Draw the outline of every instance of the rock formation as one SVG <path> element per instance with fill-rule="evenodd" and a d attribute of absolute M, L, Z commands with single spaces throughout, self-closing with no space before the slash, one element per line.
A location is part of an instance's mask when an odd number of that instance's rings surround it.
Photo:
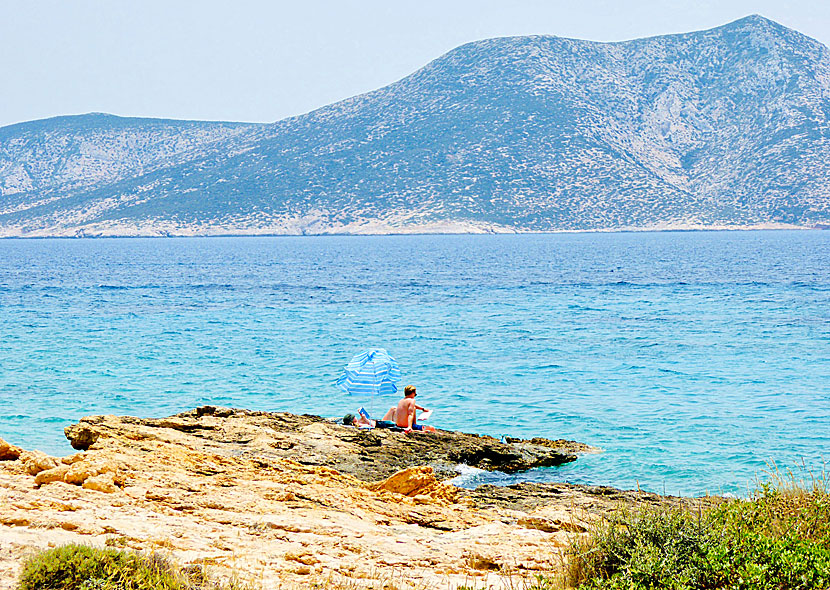
<path fill-rule="evenodd" d="M 60 459 L 0 444 L 0 589 L 11 590 L 23 556 L 48 546 L 73 542 L 169 552 L 176 560 L 220 577 L 234 574 L 264 587 L 309 587 L 312 582 L 378 587 L 392 580 L 397 587 L 451 587 L 483 580 L 497 587 L 511 584 L 520 576 L 554 571 L 560 566 L 573 535 L 585 534 L 592 520 L 622 501 L 633 503 L 670 501 L 653 495 L 559 484 L 521 484 L 504 489 L 486 485 L 474 491 L 462 490 L 440 480 L 451 474 L 452 450 L 484 467 L 517 469 L 574 458 L 574 453 L 589 450 L 578 443 L 516 441 L 503 444 L 490 438 L 453 433 L 417 434 L 362 432 L 315 417 L 213 408 L 200 409 L 160 420 L 107 416 L 86 418 L 66 429 L 68 439 L 83 451 Z"/>
<path fill-rule="evenodd" d="M 200 438 L 205 449 L 219 454 L 250 458 L 267 467 L 287 458 L 302 464 L 329 467 L 367 482 L 387 477 L 399 470 L 418 465 L 430 465 L 440 479 L 457 476 L 456 465 L 463 464 L 482 469 L 515 472 L 537 467 L 555 466 L 576 460 L 578 452 L 592 452 L 591 447 L 571 441 L 554 441 L 538 438 L 532 440 L 512 439 L 503 444 L 493 437 L 447 431 L 421 432 L 408 436 L 385 429 L 366 430 L 343 426 L 316 416 L 250 411 L 206 406 L 165 419 L 140 419 L 128 417 L 100 416 L 86 418 L 66 429 L 66 435 L 74 449 L 105 448 L 111 444 L 119 444 L 128 431 L 135 440 L 156 437 L 159 430 L 173 430 Z"/>

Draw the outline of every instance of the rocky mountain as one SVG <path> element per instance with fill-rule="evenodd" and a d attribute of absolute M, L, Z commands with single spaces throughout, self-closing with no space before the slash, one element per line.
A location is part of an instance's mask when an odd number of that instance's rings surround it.
<path fill-rule="evenodd" d="M 266 125 L 126 119 L 103 115 L 64 117 L 0 128 L 0 235 L 175 235 L 599 230 L 716 227 L 812 226 L 830 224 L 830 52 L 822 44 L 760 16 L 751 16 L 712 30 L 614 43 L 603 43 L 544 36 L 489 39 L 461 46 L 394 84 L 302 115 Z"/>

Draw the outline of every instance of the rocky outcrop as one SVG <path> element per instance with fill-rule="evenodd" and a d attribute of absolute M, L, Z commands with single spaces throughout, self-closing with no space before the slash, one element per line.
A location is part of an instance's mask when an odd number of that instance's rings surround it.
<path fill-rule="evenodd" d="M 589 530 L 594 520 L 619 505 L 668 501 L 652 495 L 556 484 L 522 484 L 503 489 L 488 485 L 470 492 L 440 480 L 450 473 L 448 466 L 461 449 L 484 467 L 543 464 L 553 459 L 545 450 L 570 456 L 585 448 L 575 443 L 514 441 L 502 444 L 490 438 L 452 433 L 424 434 L 361 432 L 314 417 L 202 407 L 177 416 L 154 420 L 109 416 L 87 417 L 65 431 L 73 444 L 86 450 L 61 458 L 25 451 L 0 463 L 0 590 L 13 590 L 22 557 L 37 549 L 73 542 L 166 552 L 192 569 L 208 568 L 214 576 L 248 580 L 263 588 L 332 587 L 341 582 L 347 587 L 517 587 L 537 574 L 560 569 L 571 541 Z M 417 464 L 426 456 L 430 465 Z"/>
<path fill-rule="evenodd" d="M 21 449 L 8 443 L 4 440 L 0 438 L 0 461 L 16 460 L 20 457 Z"/>
<path fill-rule="evenodd" d="M 264 466 L 277 464 L 285 458 L 301 464 L 333 468 L 364 481 L 372 481 L 387 477 L 400 470 L 415 466 L 429 465 L 440 480 L 457 475 L 456 465 L 463 464 L 482 469 L 515 472 L 533 468 L 555 466 L 576 460 L 578 453 L 596 450 L 586 445 L 572 441 L 539 439 L 526 440 L 512 438 L 503 443 L 493 437 L 447 431 L 404 433 L 380 429 L 367 430 L 344 426 L 316 416 L 262 412 L 206 406 L 168 418 L 160 419 L 139 419 L 130 417 L 98 416 L 86 418 L 64 430 L 73 448 L 83 450 L 120 444 L 126 439 L 138 441 L 177 434 L 200 442 L 204 449 L 227 456 L 251 458 Z"/>

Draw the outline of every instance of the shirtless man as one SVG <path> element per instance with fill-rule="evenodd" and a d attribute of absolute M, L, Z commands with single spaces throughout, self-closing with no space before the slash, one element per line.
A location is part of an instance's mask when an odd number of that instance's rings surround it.
<path fill-rule="evenodd" d="M 397 426 L 404 428 L 407 433 L 413 430 L 424 430 L 423 426 L 416 423 L 416 410 L 426 411 L 427 409 L 416 404 L 414 399 L 417 394 L 415 385 L 407 385 L 404 390 L 404 398 L 398 402 L 394 415 Z"/>

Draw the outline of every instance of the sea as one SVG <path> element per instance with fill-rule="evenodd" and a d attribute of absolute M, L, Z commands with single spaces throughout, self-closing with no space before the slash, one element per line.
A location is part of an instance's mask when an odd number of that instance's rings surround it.
<path fill-rule="evenodd" d="M 602 449 L 563 466 L 509 475 L 459 467 L 458 485 L 509 484 L 521 481 L 570 482 L 683 495 L 721 494 L 746 496 L 775 473 L 822 474 L 830 452 L 830 231 L 566 233 L 558 234 L 85 239 L 0 239 L 0 437 L 11 443 L 61 456 L 72 452 L 61 430 L 81 417 L 100 413 L 160 418 L 206 404 L 337 417 L 363 406 L 378 416 L 397 401 L 395 395 L 362 399 L 345 394 L 334 385 L 347 361 L 366 348 L 383 347 L 398 360 L 405 384 L 417 385 L 420 404 L 435 410 L 429 422 L 437 427 L 496 436 L 565 438 Z"/>

